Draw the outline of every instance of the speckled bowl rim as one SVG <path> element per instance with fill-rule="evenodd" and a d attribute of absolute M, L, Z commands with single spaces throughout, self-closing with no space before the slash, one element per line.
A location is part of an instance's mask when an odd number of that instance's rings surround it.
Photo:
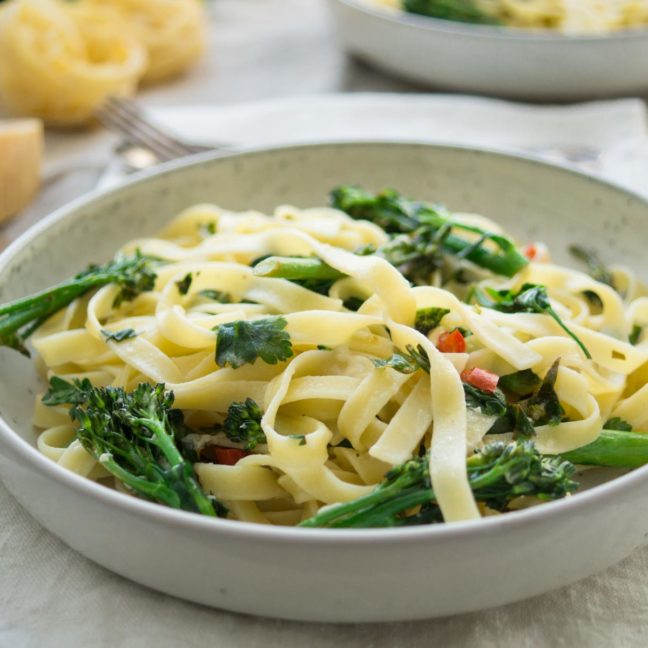
<path fill-rule="evenodd" d="M 316 529 L 272 526 L 203 516 L 193 513 L 172 509 L 115 491 L 70 471 L 51 461 L 20 436 L 0 413 L 0 440 L 24 462 L 60 484 L 127 513 L 168 525 L 237 538 L 252 537 L 266 541 L 284 541 L 341 545 L 366 543 L 399 544 L 424 540 L 454 540 L 473 534 L 489 535 L 543 520 L 547 522 L 582 511 L 590 506 L 602 503 L 611 494 L 621 495 L 648 481 L 648 464 L 577 495 L 523 510 L 475 520 L 405 528 L 353 529 Z M 233 153 L 205 153 L 166 163 L 154 169 L 140 173 L 115 187 L 93 191 L 56 210 L 26 231 L 0 254 L 0 276 L 18 252 L 45 233 L 53 225 L 70 217 L 76 212 L 108 196 L 116 195 L 181 170 L 221 160 L 226 164 L 233 159 L 283 152 L 342 147 L 394 147 L 431 148 L 443 151 L 460 151 L 480 155 L 517 160 L 519 164 L 549 169 L 580 179 L 644 204 L 648 215 L 648 200 L 633 192 L 577 170 L 545 162 L 524 154 L 514 154 L 493 148 L 435 144 L 413 140 L 392 141 L 360 140 L 252 148 Z"/>
<path fill-rule="evenodd" d="M 619 30 L 598 34 L 567 34 L 545 29 L 524 29 L 516 27 L 462 23 L 409 13 L 402 11 L 390 11 L 370 4 L 361 0 L 332 0 L 335 2 L 373 17 L 397 24 L 411 27 L 425 31 L 470 36 L 480 39 L 499 39 L 511 41 L 539 42 L 584 43 L 593 43 L 642 39 L 648 39 L 648 27 L 638 27 Z"/>

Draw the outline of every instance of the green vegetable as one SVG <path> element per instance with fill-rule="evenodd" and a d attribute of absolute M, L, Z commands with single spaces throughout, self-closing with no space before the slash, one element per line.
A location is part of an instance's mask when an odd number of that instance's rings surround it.
<path fill-rule="evenodd" d="M 563 454 L 563 458 L 576 464 L 626 468 L 636 468 L 648 464 L 648 434 L 608 429 L 604 429 L 595 441 L 585 446 Z"/>
<path fill-rule="evenodd" d="M 480 452 L 467 459 L 467 468 L 470 485 L 476 500 L 497 511 L 506 511 L 512 500 L 523 495 L 533 496 L 543 500 L 558 499 L 577 489 L 579 485 L 571 479 L 575 469 L 573 465 L 559 457 L 542 457 L 531 441 L 517 441 L 509 444 L 497 442 L 489 444 Z M 369 494 L 350 502 L 327 507 L 299 525 L 305 527 L 348 527 L 352 528 L 385 527 L 441 521 L 441 515 L 429 477 L 429 457 L 425 456 L 410 460 L 387 472 L 384 481 Z M 420 513 L 412 513 L 412 509 L 422 506 Z"/>
<path fill-rule="evenodd" d="M 588 266 L 588 274 L 594 279 L 611 287 L 615 288 L 614 280 L 611 273 L 604 264 L 596 252 L 576 245 L 569 246 L 570 253 Z"/>
<path fill-rule="evenodd" d="M 430 17 L 465 23 L 498 25 L 502 23 L 494 16 L 484 11 L 472 0 L 403 0 L 403 7 L 405 11 Z"/>
<path fill-rule="evenodd" d="M 534 393 L 540 386 L 542 382 L 540 378 L 530 369 L 526 369 L 514 373 L 501 376 L 498 382 L 499 387 L 519 397 L 527 397 Z"/>
<path fill-rule="evenodd" d="M 280 278 L 292 281 L 319 280 L 337 280 L 346 276 L 345 274 L 328 265 L 316 257 L 284 257 L 270 256 L 261 261 L 254 266 L 254 275 L 272 278 Z"/>
<path fill-rule="evenodd" d="M 545 286 L 525 283 L 519 291 L 505 290 L 498 291 L 490 288 L 483 290 L 477 287 L 473 287 L 470 297 L 482 306 L 506 313 L 536 313 L 549 315 L 579 346 L 587 358 L 591 360 L 591 355 L 580 339 L 568 328 L 550 304 Z"/>
<path fill-rule="evenodd" d="M 629 336 L 629 340 L 630 344 L 634 345 L 638 344 L 641 338 L 643 331 L 643 327 L 635 324 L 633 327 L 631 332 Z"/>
<path fill-rule="evenodd" d="M 252 365 L 259 357 L 268 364 L 272 364 L 289 359 L 294 354 L 289 334 L 284 330 L 287 324 L 286 319 L 279 316 L 253 320 L 238 320 L 217 326 L 216 362 L 220 367 L 229 366 L 236 368 L 248 363 Z"/>
<path fill-rule="evenodd" d="M 224 304 L 229 304 L 232 300 L 232 296 L 228 293 L 223 291 L 210 289 L 206 289 L 198 292 L 199 296 Z"/>
<path fill-rule="evenodd" d="M 125 340 L 134 338 L 137 334 L 135 330 L 131 328 L 127 328 L 112 332 L 106 330 L 102 330 L 101 333 L 105 336 L 106 341 L 110 341 L 121 342 Z"/>
<path fill-rule="evenodd" d="M 529 262 L 511 240 L 503 236 L 494 234 L 481 228 L 457 222 L 444 210 L 423 202 L 410 201 L 395 191 L 387 190 L 374 194 L 354 186 L 340 186 L 331 193 L 332 206 L 345 212 L 353 218 L 369 220 L 391 234 L 406 234 L 410 236 L 396 239 L 377 252 L 398 268 L 409 263 L 419 264 L 432 269 L 439 266 L 444 256 L 466 259 L 496 274 L 512 277 Z M 477 240 L 469 240 L 460 236 L 461 231 L 477 235 Z M 484 246 L 487 240 L 494 244 L 496 251 Z M 414 270 L 404 271 L 406 277 Z"/>
<path fill-rule="evenodd" d="M 392 356 L 386 359 L 376 359 L 371 362 L 377 367 L 389 367 L 406 374 L 415 372 L 416 370 L 421 369 L 427 373 L 430 373 L 430 364 L 428 356 L 426 352 L 420 344 L 416 349 L 411 345 L 406 345 L 406 351 L 396 350 Z"/>
<path fill-rule="evenodd" d="M 419 309 L 416 313 L 414 329 L 415 328 L 424 335 L 426 335 L 432 330 L 438 327 L 445 315 L 449 314 L 450 310 L 445 308 L 431 307 L 427 308 Z"/>
<path fill-rule="evenodd" d="M 627 432 L 633 432 L 633 427 L 630 423 L 619 417 L 615 417 L 610 419 L 605 423 L 604 428 L 608 430 L 613 430 Z"/>
<path fill-rule="evenodd" d="M 59 378 L 53 378 L 43 401 L 46 405 L 71 404 L 70 415 L 79 425 L 76 434 L 83 446 L 94 458 L 131 491 L 138 496 L 176 508 L 212 516 L 223 513 L 222 506 L 203 492 L 195 476 L 192 465 L 181 454 L 176 444 L 176 434 L 171 421 L 174 396 L 160 384 L 154 387 L 145 383 L 140 384 L 133 392 L 127 393 L 122 388 L 94 387 L 88 380 L 68 382 Z"/>
<path fill-rule="evenodd" d="M 500 417 L 506 414 L 507 410 L 506 401 L 501 391 L 497 389 L 493 392 L 482 390 L 468 383 L 464 382 L 463 384 L 467 407 L 475 409 L 480 409 L 482 413 L 488 416 L 495 416 Z"/>
<path fill-rule="evenodd" d="M 176 282 L 176 285 L 180 294 L 185 295 L 188 293 L 193 280 L 193 276 L 192 273 L 188 273 L 182 280 Z"/>
<path fill-rule="evenodd" d="M 257 445 L 266 443 L 266 438 L 261 426 L 262 413 L 257 403 L 252 398 L 248 398 L 243 402 L 233 402 L 228 409 L 227 415 L 223 424 L 223 430 L 229 439 L 236 442 L 245 443 L 245 450 L 253 450 Z"/>
<path fill-rule="evenodd" d="M 521 436 L 532 436 L 535 432 L 533 427 L 544 425 L 558 425 L 564 417 L 564 411 L 559 401 L 555 387 L 560 360 L 556 360 L 545 376 L 543 380 L 528 371 L 502 377 L 498 382 L 499 386 L 505 387 L 511 385 L 526 393 L 517 395 L 525 397 L 507 405 L 505 414 L 496 421 L 488 432 L 488 434 L 514 432 Z M 532 383 L 538 386 L 530 392 L 529 388 Z"/>
<path fill-rule="evenodd" d="M 118 258 L 102 266 L 92 266 L 72 279 L 34 295 L 16 300 L 0 307 L 0 345 L 10 347 L 28 356 L 30 355 L 25 346 L 25 340 L 51 316 L 90 290 L 110 284 L 118 285 L 120 290 L 114 301 L 114 307 L 118 307 L 125 301 L 133 300 L 140 293 L 154 289 L 156 276 L 153 269 L 159 260 L 144 256 L 137 252 L 132 256 Z"/>

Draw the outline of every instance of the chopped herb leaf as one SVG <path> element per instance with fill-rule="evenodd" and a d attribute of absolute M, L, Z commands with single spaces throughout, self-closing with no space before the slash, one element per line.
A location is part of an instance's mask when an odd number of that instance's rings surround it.
<path fill-rule="evenodd" d="M 613 430 L 625 432 L 633 432 L 633 427 L 630 423 L 619 417 L 615 417 L 610 419 L 605 423 L 603 427 L 608 430 Z"/>
<path fill-rule="evenodd" d="M 601 260 L 596 251 L 586 249 L 577 245 L 569 246 L 569 251 L 574 257 L 587 264 L 588 268 L 588 273 L 592 278 L 613 288 L 615 288 L 613 276 Z"/>
<path fill-rule="evenodd" d="M 137 336 L 137 334 L 135 330 L 131 328 L 127 328 L 112 332 L 104 329 L 101 330 L 102 335 L 105 337 L 106 341 L 122 342 L 122 341 L 133 338 Z"/>
<path fill-rule="evenodd" d="M 237 368 L 245 364 L 252 364 L 259 358 L 269 364 L 274 364 L 292 357 L 293 351 L 289 334 L 284 330 L 287 325 L 286 319 L 279 316 L 253 320 L 240 320 L 223 324 L 216 327 L 217 335 L 217 341 L 215 358 L 218 365 L 222 367 L 227 366 Z"/>
<path fill-rule="evenodd" d="M 636 324 L 633 327 L 631 332 L 629 336 L 629 343 L 636 346 L 639 342 L 643 331 L 643 327 Z"/>
<path fill-rule="evenodd" d="M 498 383 L 499 386 L 508 392 L 520 397 L 526 397 L 531 395 L 538 389 L 542 381 L 531 369 L 526 369 L 514 373 L 501 376 Z"/>
<path fill-rule="evenodd" d="M 353 296 L 346 299 L 343 303 L 344 307 L 352 311 L 357 312 L 363 304 L 365 300 L 358 297 Z"/>
<path fill-rule="evenodd" d="M 516 403 L 509 404 L 505 414 L 496 421 L 488 433 L 493 434 L 499 434 L 509 432 L 514 432 L 519 436 L 532 436 L 534 432 L 534 426 L 547 425 L 557 425 L 563 420 L 564 412 L 555 390 L 555 384 L 560 360 L 556 360 L 534 392 Z M 501 386 L 503 377 L 498 381 Z M 526 379 L 531 382 L 530 378 Z"/>
<path fill-rule="evenodd" d="M 299 446 L 303 446 L 306 445 L 306 439 L 304 434 L 292 434 L 288 435 L 288 438 L 294 439 L 299 441 Z"/>
<path fill-rule="evenodd" d="M 199 229 L 203 236 L 210 236 L 216 234 L 216 224 L 213 222 L 206 223 L 200 224 Z"/>
<path fill-rule="evenodd" d="M 186 295 L 190 289 L 193 279 L 192 273 L 188 273 L 182 280 L 176 282 L 176 286 L 178 287 L 178 290 L 181 295 Z"/>
<path fill-rule="evenodd" d="M 332 347 L 327 346 L 327 345 L 320 344 L 316 346 L 317 350 L 326 351 L 331 351 L 333 350 Z"/>
<path fill-rule="evenodd" d="M 466 405 L 473 409 L 480 409 L 484 415 L 502 417 L 507 411 L 507 407 L 505 398 L 502 392 L 498 388 L 493 392 L 488 392 L 480 389 L 468 383 L 463 382 L 463 386 L 466 399 Z"/>
<path fill-rule="evenodd" d="M 210 289 L 206 289 L 198 292 L 198 295 L 211 300 L 224 304 L 228 304 L 232 302 L 232 298 L 231 294 L 223 291 Z"/>

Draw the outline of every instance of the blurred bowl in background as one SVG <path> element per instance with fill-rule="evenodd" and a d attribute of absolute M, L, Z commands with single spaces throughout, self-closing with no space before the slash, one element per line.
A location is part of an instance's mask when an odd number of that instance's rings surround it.
<path fill-rule="evenodd" d="M 592 35 L 570 35 L 548 31 L 528 31 L 516 28 L 459 23 L 384 9 L 359 0 L 329 0 L 343 45 L 350 53 L 392 74 L 417 83 L 440 88 L 512 98 L 543 100 L 579 100 L 614 95 L 648 93 L 648 29 L 635 29 Z"/>

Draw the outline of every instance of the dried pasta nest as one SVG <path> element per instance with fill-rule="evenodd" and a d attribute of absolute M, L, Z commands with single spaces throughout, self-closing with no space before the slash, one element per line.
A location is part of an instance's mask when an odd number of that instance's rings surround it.
<path fill-rule="evenodd" d="M 11 115 L 41 117 L 48 125 L 73 126 L 88 122 L 96 108 L 110 95 L 125 96 L 132 95 L 140 82 L 157 82 L 181 73 L 199 57 L 205 46 L 204 21 L 200 0 L 80 0 L 72 4 L 61 0 L 13 0 L 0 10 L 0 100 Z"/>
<path fill-rule="evenodd" d="M 138 38 L 146 47 L 149 55 L 149 63 L 143 78 L 144 83 L 158 82 L 175 76 L 183 72 L 200 57 L 205 47 L 205 20 L 201 0 L 111 0 L 85 0 L 85 4 L 90 7 L 101 7 L 107 4 L 114 8 L 136 33 Z"/>
<path fill-rule="evenodd" d="M 51 0 L 16 0 L 0 12 L 0 96 L 11 114 L 37 116 L 54 125 L 67 126 L 86 121 L 94 109 L 109 95 L 128 95 L 133 93 L 147 65 L 146 50 L 130 32 L 120 29 L 115 16 L 109 11 L 97 8 L 90 14 L 82 7 L 64 7 Z"/>

